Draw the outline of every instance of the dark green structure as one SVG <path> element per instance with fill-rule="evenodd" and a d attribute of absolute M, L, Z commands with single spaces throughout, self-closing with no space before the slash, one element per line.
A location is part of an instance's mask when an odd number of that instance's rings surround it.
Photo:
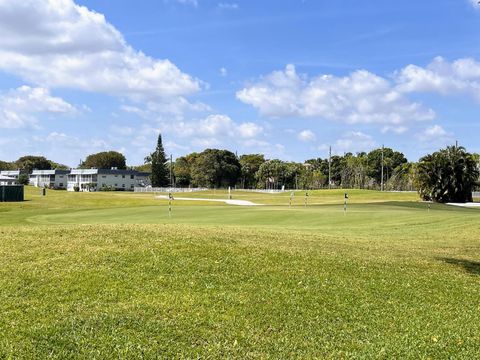
<path fill-rule="evenodd" d="M 0 202 L 17 202 L 24 201 L 24 186 L 22 185 L 0 185 Z"/>

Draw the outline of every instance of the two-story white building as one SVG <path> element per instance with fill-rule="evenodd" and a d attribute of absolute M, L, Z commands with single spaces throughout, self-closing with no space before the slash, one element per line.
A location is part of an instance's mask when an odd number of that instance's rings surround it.
<path fill-rule="evenodd" d="M 68 174 L 71 172 L 68 170 L 60 170 L 56 169 L 54 170 L 33 170 L 29 178 L 29 184 L 38 187 L 46 187 L 54 189 L 67 189 Z"/>
<path fill-rule="evenodd" d="M 149 185 L 149 178 L 150 174 L 133 170 L 103 169 L 72 169 L 68 175 L 67 190 L 70 191 L 99 191 L 104 190 L 127 191 L 133 191 L 135 187 L 143 187 Z"/>

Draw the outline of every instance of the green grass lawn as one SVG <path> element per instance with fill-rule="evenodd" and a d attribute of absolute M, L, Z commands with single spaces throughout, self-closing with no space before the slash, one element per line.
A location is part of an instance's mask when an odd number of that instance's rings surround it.
<path fill-rule="evenodd" d="M 209 202 L 174 201 L 172 214 L 169 218 L 167 201 L 155 199 L 152 194 L 113 193 L 71 193 L 51 190 L 42 198 L 38 189 L 27 188 L 26 202 L 0 204 L 0 358 L 84 358 L 111 359 L 154 358 L 403 358 L 479 358 L 480 349 L 480 211 L 435 204 L 430 209 L 412 193 L 385 193 L 351 190 L 347 214 L 343 212 L 343 190 L 310 192 L 306 208 L 302 192 L 297 192 L 292 207 L 288 206 L 289 194 L 233 193 L 233 197 L 269 205 L 258 207 L 241 207 Z M 226 191 L 180 194 L 187 197 L 227 198 Z"/>

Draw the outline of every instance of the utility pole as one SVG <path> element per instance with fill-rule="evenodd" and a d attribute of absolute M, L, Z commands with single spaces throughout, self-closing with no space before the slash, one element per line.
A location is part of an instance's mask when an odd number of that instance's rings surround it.
<path fill-rule="evenodd" d="M 329 176 L 328 183 L 328 188 L 331 189 L 331 145 L 329 148 L 329 152 L 328 169 L 328 178 Z"/>
<path fill-rule="evenodd" d="M 384 145 L 382 144 L 381 162 L 381 191 L 384 191 Z"/>
<path fill-rule="evenodd" d="M 172 168 L 172 153 L 170 156 L 170 187 L 173 187 L 173 183 Z"/>

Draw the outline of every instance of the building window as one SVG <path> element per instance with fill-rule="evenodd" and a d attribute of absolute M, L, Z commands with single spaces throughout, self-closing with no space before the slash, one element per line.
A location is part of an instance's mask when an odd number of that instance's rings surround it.
<path fill-rule="evenodd" d="M 122 184 L 122 187 L 125 188 L 125 184 Z"/>
<path fill-rule="evenodd" d="M 63 183 L 59 183 L 59 186 L 62 187 L 64 186 Z"/>
<path fill-rule="evenodd" d="M 134 175 L 132 175 L 129 177 L 133 180 L 134 179 Z"/>
<path fill-rule="evenodd" d="M 125 175 L 122 175 L 122 178 L 125 178 Z"/>

